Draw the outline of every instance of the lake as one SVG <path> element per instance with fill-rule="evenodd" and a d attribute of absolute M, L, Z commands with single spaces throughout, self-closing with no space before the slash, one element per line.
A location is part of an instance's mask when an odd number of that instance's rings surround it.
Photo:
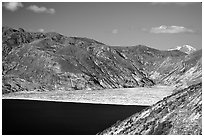
<path fill-rule="evenodd" d="M 31 100 L 9 99 L 2 99 L 2 134 L 5 135 L 93 135 L 98 133 L 109 127 L 113 124 L 117 122 L 118 120 L 122 120 L 128 117 L 137 112 L 139 112 L 148 106 L 124 105 L 116 105 L 100 104 L 78 103 L 65 102 L 43 101 Z"/>

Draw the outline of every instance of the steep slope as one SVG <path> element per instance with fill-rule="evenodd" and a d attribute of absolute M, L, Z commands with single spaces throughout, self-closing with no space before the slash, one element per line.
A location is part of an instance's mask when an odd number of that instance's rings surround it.
<path fill-rule="evenodd" d="M 131 61 L 133 65 L 138 67 L 141 72 L 148 78 L 154 81 L 155 84 L 170 85 L 181 88 L 187 87 L 191 83 L 191 79 L 198 80 L 196 81 L 201 81 L 201 65 L 202 51 L 200 50 L 190 54 L 189 55 L 178 50 L 166 51 L 162 51 L 147 47 L 148 46 L 138 45 L 139 46 L 129 47 L 114 47 L 119 54 L 124 58 Z"/>
<path fill-rule="evenodd" d="M 4 59 L 9 53 L 12 49 L 17 47 L 20 46 L 25 43 L 29 43 L 33 41 L 41 38 L 45 38 L 46 37 L 43 33 L 37 32 L 27 32 L 23 29 L 22 28 L 16 29 L 8 27 L 2 27 L 2 57 L 3 61 Z"/>
<path fill-rule="evenodd" d="M 197 81 L 197 83 L 202 81 L 202 61 L 201 63 L 202 55 L 202 51 L 200 50 L 188 55 L 183 58 L 167 58 L 162 61 L 157 65 L 156 69 L 150 72 L 150 76 L 149 78 L 153 80 L 156 84 L 157 83 L 168 85 L 173 85 L 177 87 L 183 88 L 187 87 Z"/>
<path fill-rule="evenodd" d="M 92 89 L 115 88 L 125 87 L 148 86 L 155 85 L 152 81 L 144 76 L 137 68 L 137 66 L 133 66 L 130 61 L 123 58 L 112 48 L 104 44 L 91 39 L 71 37 L 66 37 L 54 32 L 50 33 L 31 33 L 9 28 L 3 28 L 3 67 L 3 93 L 22 90 L 31 90 L 36 89 L 45 90 L 66 89 L 64 90 L 83 89 Z"/>
<path fill-rule="evenodd" d="M 119 54 L 126 59 L 130 60 L 134 65 L 139 66 L 140 70 L 148 77 L 149 76 L 149 72 L 153 71 L 158 67 L 156 66 L 162 62 L 160 61 L 162 61 L 167 58 L 175 58 L 177 59 L 184 58 L 186 54 L 180 51 L 163 51 L 155 49 L 142 45 L 137 45 L 139 46 L 127 47 L 115 47 L 116 51 L 118 51 Z"/>
<path fill-rule="evenodd" d="M 202 135 L 202 85 L 203 84 L 199 83 L 182 90 L 178 91 L 174 94 L 165 98 L 152 106 L 146 109 L 141 112 L 137 113 L 122 121 L 118 122 L 109 128 L 98 134 L 111 135 L 121 135 L 119 134 L 126 135 L 124 134 L 133 135 L 189 135 Z"/>

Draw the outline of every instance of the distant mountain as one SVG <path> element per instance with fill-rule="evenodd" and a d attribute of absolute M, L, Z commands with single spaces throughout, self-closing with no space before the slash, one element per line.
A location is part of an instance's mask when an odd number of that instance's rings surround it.
<path fill-rule="evenodd" d="M 14 92 L 22 90 L 55 90 L 60 89 L 64 90 L 95 89 L 117 88 L 151 86 L 158 84 L 173 85 L 179 87 L 186 87 L 190 82 L 183 76 L 188 74 L 188 77 L 200 80 L 200 68 L 199 61 L 202 56 L 201 52 L 192 56 L 188 56 L 188 60 L 192 60 L 194 61 L 186 61 L 187 54 L 177 50 L 163 51 L 155 49 L 142 45 L 140 45 L 129 47 L 109 46 L 91 39 L 76 37 L 67 37 L 55 32 L 42 33 L 40 32 L 26 32 L 23 28 L 17 29 L 6 27 L 2 27 L 2 47 L 3 83 L 3 93 Z M 194 69 L 199 70 L 191 73 L 187 71 Z M 195 58 L 199 60 L 195 60 L 191 58 Z M 195 72 L 198 75 L 194 75 Z"/>
<path fill-rule="evenodd" d="M 179 46 L 173 49 L 168 49 L 171 50 L 178 50 L 188 54 L 190 54 L 196 51 L 197 50 L 193 47 L 189 45 L 182 45 L 184 46 Z"/>

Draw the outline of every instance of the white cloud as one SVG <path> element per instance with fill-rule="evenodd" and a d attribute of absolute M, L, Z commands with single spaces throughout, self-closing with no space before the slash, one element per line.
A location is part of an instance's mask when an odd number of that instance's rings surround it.
<path fill-rule="evenodd" d="M 186 28 L 182 26 L 169 26 L 161 25 L 163 26 L 155 27 L 151 28 L 150 33 L 158 33 L 156 34 L 161 33 L 171 33 L 169 34 L 178 33 L 191 33 L 195 32 L 191 29 Z"/>
<path fill-rule="evenodd" d="M 13 12 L 17 10 L 22 7 L 23 7 L 23 4 L 20 2 L 7 2 L 2 5 L 8 10 L 12 11 Z"/>
<path fill-rule="evenodd" d="M 45 30 L 41 28 L 37 30 L 39 31 L 37 32 L 44 32 Z"/>
<path fill-rule="evenodd" d="M 175 2 L 175 4 L 181 6 L 185 6 L 191 4 L 193 4 L 193 2 Z"/>
<path fill-rule="evenodd" d="M 118 29 L 113 29 L 112 32 L 113 34 L 117 34 L 118 33 Z"/>
<path fill-rule="evenodd" d="M 49 9 L 45 7 L 39 7 L 36 5 L 29 5 L 31 6 L 27 7 L 27 9 L 32 11 L 36 13 L 43 13 L 54 14 L 55 13 L 55 9 L 51 8 Z"/>
<path fill-rule="evenodd" d="M 185 6 L 196 3 L 194 2 L 151 2 L 152 5 L 171 5 L 172 4 L 180 6 Z"/>

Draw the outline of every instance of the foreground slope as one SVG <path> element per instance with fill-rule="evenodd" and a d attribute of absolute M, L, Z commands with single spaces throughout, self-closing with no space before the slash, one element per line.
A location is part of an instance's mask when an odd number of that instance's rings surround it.
<path fill-rule="evenodd" d="M 203 84 L 199 83 L 179 91 L 174 94 L 167 97 L 141 112 L 137 113 L 126 119 L 122 121 L 118 122 L 109 128 L 98 134 L 110 135 L 114 134 L 144 135 L 150 135 L 154 134 L 161 135 L 168 135 L 166 134 L 175 135 L 186 135 L 190 134 L 197 135 L 202 135 L 202 85 Z"/>

